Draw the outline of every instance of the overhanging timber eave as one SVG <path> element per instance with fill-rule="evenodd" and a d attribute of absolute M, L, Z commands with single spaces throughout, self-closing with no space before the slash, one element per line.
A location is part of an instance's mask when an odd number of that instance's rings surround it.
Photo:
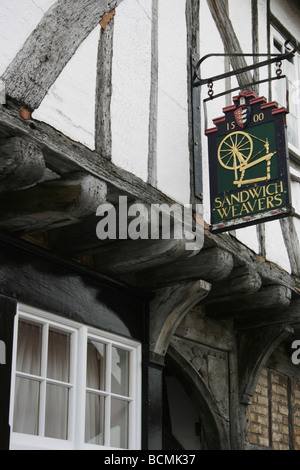
<path fill-rule="evenodd" d="M 97 200 L 88 200 L 92 212 L 78 209 L 74 212 L 73 200 L 65 191 L 71 181 L 70 186 L 78 203 L 83 205 L 87 201 L 83 196 L 85 179 L 91 184 L 88 188 L 103 187 L 102 199 L 115 204 L 121 194 L 130 197 L 130 201 L 138 201 L 148 205 L 165 203 L 170 206 L 176 202 L 129 172 L 117 167 L 106 158 L 61 134 L 50 126 L 32 119 L 26 120 L 21 117 L 18 108 L 8 102 L 6 106 L 0 106 L 0 139 L 14 138 L 23 139 L 33 145 L 39 162 L 39 168 L 43 168 L 43 158 L 47 168 L 56 173 L 58 180 L 52 184 L 47 182 L 36 184 L 31 180 L 31 188 L 25 190 L 22 206 L 32 222 L 31 198 L 37 196 L 40 187 L 45 194 L 43 212 L 47 214 L 47 197 L 56 186 L 61 193 L 57 208 L 62 206 L 70 210 L 70 219 L 66 224 L 64 220 L 49 218 L 50 225 L 46 216 L 42 225 L 24 226 L 20 232 L 13 230 L 9 234 L 16 238 L 22 238 L 44 248 L 49 252 L 86 265 L 90 270 L 108 275 L 154 292 L 165 285 L 201 280 L 212 284 L 212 291 L 203 302 L 209 310 L 212 304 L 218 308 L 221 315 L 229 313 L 220 307 L 220 293 L 234 282 L 236 274 L 241 289 L 232 293 L 239 297 L 241 306 L 249 293 L 255 293 L 263 289 L 272 287 L 283 309 L 289 302 L 291 293 L 292 298 L 298 298 L 300 291 L 300 280 L 260 257 L 232 236 L 226 234 L 218 235 L 210 233 L 204 226 L 204 245 L 200 253 L 190 258 L 188 251 L 184 249 L 184 242 L 177 244 L 168 243 L 164 240 L 149 240 L 149 245 L 145 247 L 145 243 L 135 244 L 130 240 L 106 242 L 99 242 L 95 235 L 96 221 L 95 209 Z M 13 198 L 0 213 L 1 228 L 5 231 L 5 217 L 15 211 Z M 265 295 L 262 290 L 256 300 L 261 299 L 261 311 L 263 316 Z M 100 262 L 105 253 L 106 264 Z M 14 218 L 10 219 L 11 227 L 14 227 Z M 22 220 L 22 211 L 16 214 Z M 53 220 L 59 224 L 53 226 Z M 96 190 L 95 197 L 99 197 Z"/>

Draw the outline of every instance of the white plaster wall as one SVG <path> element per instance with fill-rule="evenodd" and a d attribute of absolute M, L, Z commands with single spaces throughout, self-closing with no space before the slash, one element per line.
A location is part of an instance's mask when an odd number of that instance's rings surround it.
<path fill-rule="evenodd" d="M 260 252 L 259 251 L 259 245 L 257 231 L 257 225 L 247 227 L 235 230 L 236 237 L 237 239 L 256 253 Z"/>
<path fill-rule="evenodd" d="M 298 182 L 296 182 L 292 181 L 291 186 L 292 204 L 295 211 L 299 216 L 300 214 L 300 186 Z"/>
<path fill-rule="evenodd" d="M 204 58 L 207 54 L 224 53 L 223 43 L 206 1 L 200 3 L 200 23 L 199 27 L 200 31 L 200 58 Z M 225 61 L 223 57 L 211 57 L 204 60 L 199 71 L 201 78 L 206 79 L 224 73 L 225 69 Z M 207 104 L 207 128 L 215 127 L 212 120 L 222 115 L 222 109 L 226 103 L 226 97 L 221 97 L 223 98 L 213 100 Z M 214 82 L 213 89 L 215 95 L 226 90 L 226 84 L 224 80 Z M 202 100 L 208 98 L 208 89 L 205 84 L 201 89 Z M 202 122 L 203 124 L 203 132 L 205 129 L 204 114 L 203 116 Z"/>
<path fill-rule="evenodd" d="M 220 117 L 222 114 L 222 110 L 226 103 L 225 97 L 211 101 L 206 104 L 206 113 L 204 113 L 204 107 L 203 100 L 208 98 L 207 92 L 208 90 L 206 86 L 201 87 L 201 123 L 203 167 L 203 216 L 205 221 L 210 223 L 210 204 L 209 181 L 208 150 L 208 141 L 205 135 L 205 129 L 214 127 L 213 119 Z M 201 58 L 209 54 L 220 53 L 224 53 L 223 44 L 221 38 L 206 2 L 200 1 L 200 17 L 199 21 L 200 39 L 200 49 L 199 53 Z M 205 60 L 201 65 L 200 72 L 202 79 L 221 74 L 225 71 L 225 66 L 224 59 L 219 57 L 213 57 Z M 214 93 L 216 94 L 225 90 L 225 82 L 221 81 L 214 84 Z"/>
<path fill-rule="evenodd" d="M 279 219 L 274 221 L 268 222 L 265 224 L 266 250 L 266 259 L 276 264 L 285 270 L 290 273 L 291 269 L 286 248 L 284 242 Z"/>
<path fill-rule="evenodd" d="M 159 73 L 158 88 L 157 143 L 157 185 L 159 189 L 176 201 L 187 205 L 190 201 L 190 171 L 188 137 L 187 78 L 187 58 L 185 2 L 181 0 L 164 0 L 158 2 L 158 69 Z"/>
<path fill-rule="evenodd" d="M 33 114 L 33 118 L 47 123 L 63 133 L 75 141 L 79 142 L 94 150 L 94 136 L 96 69 L 98 44 L 100 32 L 100 26 L 97 26 L 79 47 L 49 91 L 39 107 Z"/>
<path fill-rule="evenodd" d="M 237 36 L 242 49 L 244 53 L 252 52 L 252 15 L 251 0 L 232 0 L 228 0 L 228 7 L 230 19 Z M 250 63 L 252 63 L 252 58 L 245 58 Z"/>
<path fill-rule="evenodd" d="M 295 230 L 297 234 L 298 241 L 300 242 L 300 219 L 295 217 L 293 218 L 294 222 Z"/>
<path fill-rule="evenodd" d="M 0 56 L 0 76 L 4 73 L 6 69 L 21 48 L 28 37 L 40 21 L 45 12 L 54 4 L 56 0 L 0 0 Z"/>
<path fill-rule="evenodd" d="M 299 180 L 297 181 L 293 181 L 292 179 L 291 186 L 291 191 L 292 205 L 298 215 L 300 215 L 300 184 L 298 181 L 300 181 L 300 168 L 293 163 L 290 167 L 290 171 L 291 175 L 292 175 L 298 179 Z"/>
<path fill-rule="evenodd" d="M 271 0 L 270 5 L 271 12 L 272 12 L 294 37 L 299 40 L 299 8 L 295 8 L 292 1 L 291 3 L 289 0 Z"/>
<path fill-rule="evenodd" d="M 228 6 L 230 19 L 237 36 L 242 49 L 244 53 L 252 53 L 252 13 L 251 0 L 232 0 L 228 0 Z M 253 59 L 249 57 L 245 59 L 251 64 Z"/>
<path fill-rule="evenodd" d="M 264 0 L 258 0 L 258 18 L 259 52 L 262 53 L 266 53 L 268 50 L 268 40 L 267 17 L 267 2 Z M 259 95 L 268 98 L 268 87 L 269 89 L 268 83 L 259 85 Z M 259 78 L 260 80 L 268 78 L 268 67 L 258 68 Z"/>
<path fill-rule="evenodd" d="M 148 0 L 124 0 L 116 9 L 114 33 L 114 46 L 112 76 L 112 101 L 111 105 L 112 127 L 112 162 L 146 181 L 147 180 L 148 150 L 149 112 L 151 69 L 151 29 L 152 23 L 151 6 L 152 2 Z"/>

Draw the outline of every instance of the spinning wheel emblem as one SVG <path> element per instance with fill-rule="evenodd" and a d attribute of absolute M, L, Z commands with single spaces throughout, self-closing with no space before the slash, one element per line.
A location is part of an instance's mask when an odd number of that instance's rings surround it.
<path fill-rule="evenodd" d="M 218 151 L 218 159 L 221 166 L 228 170 L 234 171 L 235 175 L 234 184 L 240 187 L 244 184 L 248 184 L 260 181 L 265 181 L 270 179 L 270 171 L 271 159 L 276 152 L 269 153 L 269 144 L 268 139 L 263 140 L 242 131 L 236 131 L 224 137 L 219 146 Z M 250 168 L 264 161 L 267 162 L 266 176 L 244 180 L 245 171 Z M 253 141 L 252 137 L 260 141 L 264 144 L 262 149 L 253 156 Z M 267 153 L 262 156 L 258 156 L 264 151 Z"/>

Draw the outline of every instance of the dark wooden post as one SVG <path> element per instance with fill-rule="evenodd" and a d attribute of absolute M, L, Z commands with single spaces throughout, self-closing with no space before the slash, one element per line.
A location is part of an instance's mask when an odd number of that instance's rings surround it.
<path fill-rule="evenodd" d="M 8 450 L 9 448 L 10 431 L 9 420 L 10 393 L 11 387 L 12 350 L 13 344 L 14 319 L 16 312 L 16 300 L 6 297 L 0 296 L 0 339 L 4 342 L 6 355 L 5 364 L 0 364 L 0 391 L 1 395 L 0 406 L 0 450 Z"/>
<path fill-rule="evenodd" d="M 163 396 L 163 380 L 164 358 L 165 357 L 158 354 L 150 352 L 150 358 L 148 366 L 148 450 L 162 450 L 162 423 L 163 402 L 162 404 Z"/>

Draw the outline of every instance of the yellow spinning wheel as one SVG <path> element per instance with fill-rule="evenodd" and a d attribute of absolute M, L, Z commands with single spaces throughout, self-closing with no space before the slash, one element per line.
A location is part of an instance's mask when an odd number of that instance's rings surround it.
<path fill-rule="evenodd" d="M 218 149 L 218 159 L 220 163 L 225 169 L 232 170 L 236 171 L 244 168 L 251 156 L 253 151 L 253 142 L 250 136 L 246 133 L 242 131 L 236 131 L 226 136 L 221 142 Z"/>

